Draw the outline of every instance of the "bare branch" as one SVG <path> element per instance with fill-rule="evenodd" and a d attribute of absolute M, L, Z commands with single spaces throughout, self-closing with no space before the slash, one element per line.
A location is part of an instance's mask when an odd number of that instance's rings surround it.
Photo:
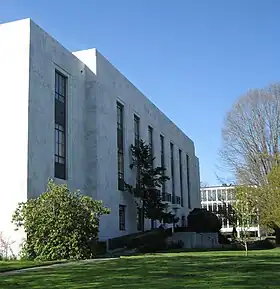
<path fill-rule="evenodd" d="M 249 91 L 236 102 L 228 113 L 225 119 L 222 131 L 222 138 L 223 146 L 219 153 L 222 163 L 235 175 L 237 183 L 256 185 L 267 183 L 267 176 L 274 164 L 278 162 L 279 153 L 280 121 L 280 84 L 274 84 L 265 89 L 255 89 Z"/>

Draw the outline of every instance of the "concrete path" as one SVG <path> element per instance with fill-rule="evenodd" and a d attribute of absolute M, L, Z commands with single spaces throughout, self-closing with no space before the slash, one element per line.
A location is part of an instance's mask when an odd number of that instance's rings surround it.
<path fill-rule="evenodd" d="M 5 276 L 7 276 L 22 273 L 30 271 L 45 269 L 52 268 L 67 266 L 79 265 L 83 264 L 92 263 L 104 262 L 114 260 L 120 259 L 118 258 L 97 258 L 95 259 L 81 260 L 77 261 L 53 264 L 49 265 L 33 267 L 15 270 L 8 271 L 4 272 L 0 272 L 0 277 Z"/>

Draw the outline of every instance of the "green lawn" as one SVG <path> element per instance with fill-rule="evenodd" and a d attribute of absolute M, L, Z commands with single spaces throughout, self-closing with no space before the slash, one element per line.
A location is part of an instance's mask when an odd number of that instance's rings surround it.
<path fill-rule="evenodd" d="M 63 262 L 62 260 L 61 262 L 55 261 L 50 261 L 44 262 L 36 261 L 38 262 L 30 261 L 19 261 L 15 260 L 13 261 L 0 261 L 0 275 L 2 271 L 3 272 L 14 270 L 22 269 L 26 268 L 37 267 L 43 266 L 50 265 Z"/>
<path fill-rule="evenodd" d="M 240 288 L 280 288 L 280 250 L 276 249 L 275 250 L 259 251 L 250 251 L 248 257 L 244 257 L 244 252 L 209 252 L 187 253 L 160 254 L 122 258 L 118 260 L 64 266 L 59 268 L 41 269 L 34 271 L 29 271 L 21 274 L 6 276 L 0 276 L 0 289 L 13 288 L 27 289 L 32 288 L 63 288 L 72 289 L 95 288 L 111 288 L 128 289 L 149 288 L 153 289 L 172 288 L 216 288 L 220 289 L 227 288 L 233 289 Z"/>

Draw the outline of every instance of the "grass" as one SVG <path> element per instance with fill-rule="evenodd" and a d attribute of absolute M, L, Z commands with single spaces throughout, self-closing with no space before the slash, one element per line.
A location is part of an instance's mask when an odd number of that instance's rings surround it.
<path fill-rule="evenodd" d="M 225 288 L 229 289 L 244 288 L 279 288 L 280 272 L 280 249 L 256 251 L 250 251 L 247 258 L 242 251 L 228 252 L 193 252 L 157 254 L 122 258 L 117 260 L 103 261 L 92 263 L 86 263 L 46 269 L 39 269 L 19 274 L 4 276 L 0 276 L 0 289 L 13 288 L 27 289 L 32 288 L 64 288 L 70 289 L 109 288 L 130 289 L 149 288 L 159 289 L 166 288 L 191 288 L 195 289 L 210 288 Z"/>
<path fill-rule="evenodd" d="M 64 261 L 58 262 L 60 261 L 49 261 L 45 262 L 37 261 L 25 261 L 13 260 L 9 260 L 7 261 L 0 261 L 0 274 L 4 272 L 9 271 L 23 269 L 27 268 L 38 267 L 48 265 L 50 265 L 63 262 Z"/>

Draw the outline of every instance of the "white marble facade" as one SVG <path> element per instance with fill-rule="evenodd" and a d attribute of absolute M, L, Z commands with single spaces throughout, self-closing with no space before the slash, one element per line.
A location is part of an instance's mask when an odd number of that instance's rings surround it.
<path fill-rule="evenodd" d="M 187 217 L 189 211 L 196 207 L 200 207 L 199 176 L 199 165 L 193 142 L 104 57 L 95 48 L 73 53 L 69 51 L 29 19 L 25 19 L 0 25 L 0 90 L 1 104 L 0 123 L 2 139 L 0 143 L 2 188 L 0 207 L 0 230 L 6 237 L 15 242 L 13 248 L 16 253 L 20 238 L 25 234 L 15 233 L 10 222 L 12 213 L 17 203 L 39 195 L 45 190 L 48 178 L 54 178 L 54 129 L 55 71 L 57 70 L 67 77 L 67 180 L 54 179 L 59 183 L 64 182 L 73 190 L 80 189 L 83 193 L 102 200 L 106 206 L 111 207 L 111 214 L 100 219 L 100 239 L 104 240 L 113 237 L 136 232 L 136 210 L 134 202 L 128 193 L 117 190 L 117 154 L 116 139 L 117 117 L 116 102 L 120 102 L 124 108 L 124 174 L 126 182 L 131 180 L 136 176 L 129 170 L 130 156 L 129 149 L 134 139 L 134 113 L 140 118 L 140 137 L 148 141 L 148 125 L 153 128 L 154 153 L 156 158 L 156 163 L 160 165 L 160 135 L 164 136 L 165 150 L 164 154 L 168 174 L 170 175 L 170 142 L 174 143 L 174 169 L 175 195 L 181 196 L 179 173 L 179 148 L 182 152 L 182 189 L 184 204 L 177 206 L 177 215 Z M 119 230 L 119 204 L 126 205 L 125 217 L 126 227 L 124 231 Z M 187 172 L 186 155 L 189 155 L 189 192 L 187 184 Z M 166 192 L 171 192 L 171 180 L 166 187 Z M 150 220 L 146 220 L 145 227 L 150 229 Z"/>

